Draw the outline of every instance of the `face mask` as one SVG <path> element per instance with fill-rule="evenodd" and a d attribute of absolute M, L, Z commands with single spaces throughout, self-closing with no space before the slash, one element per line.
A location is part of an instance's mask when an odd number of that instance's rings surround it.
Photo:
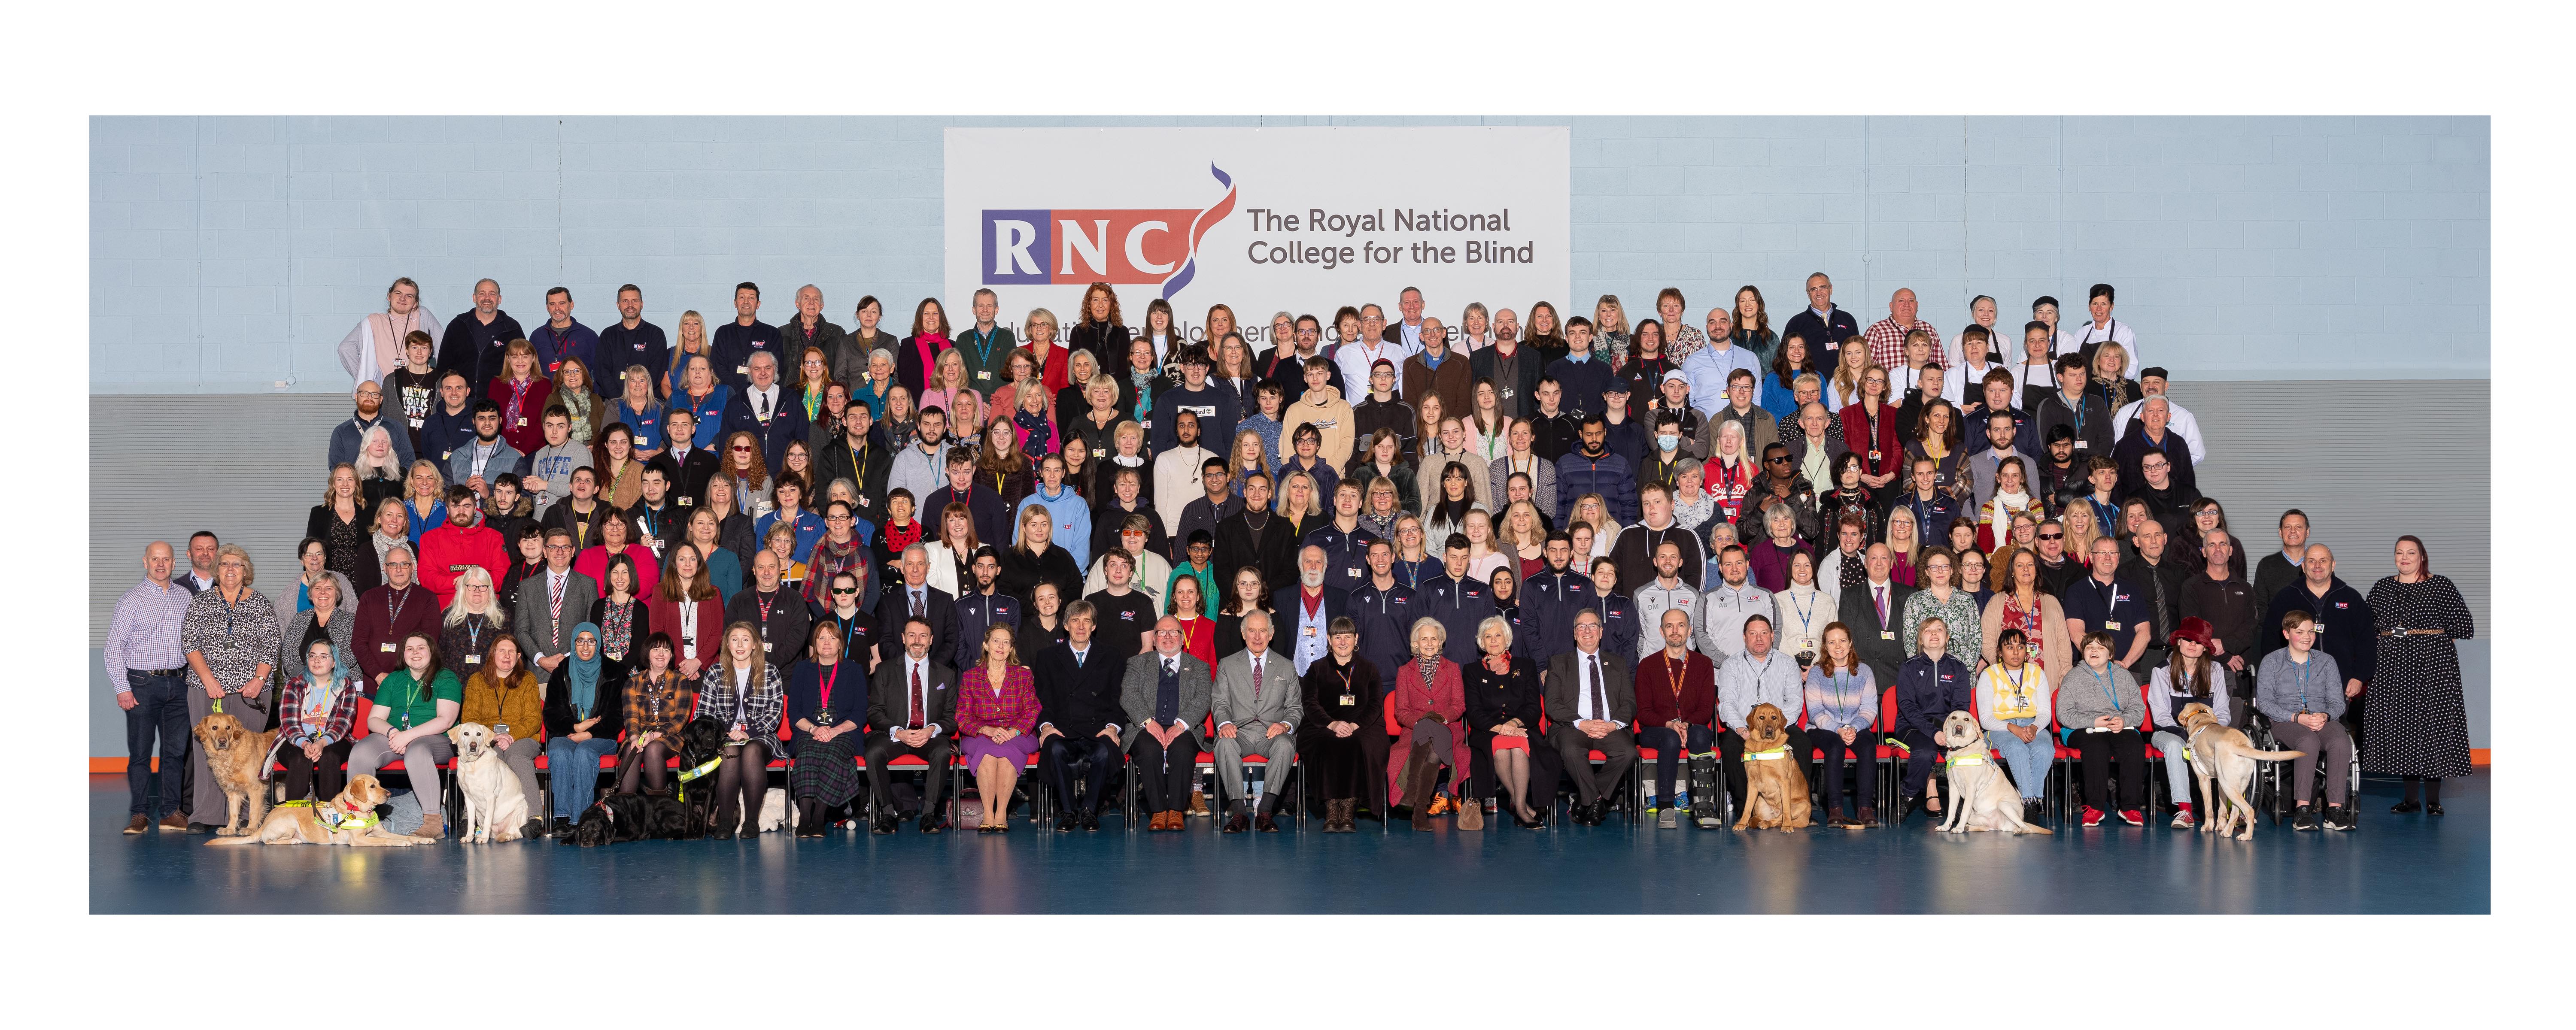
<path fill-rule="evenodd" d="M 1681 439 L 1678 435 L 1663 434 L 1657 436 L 1657 443 L 1660 450 L 1668 452 L 1676 450 Z"/>

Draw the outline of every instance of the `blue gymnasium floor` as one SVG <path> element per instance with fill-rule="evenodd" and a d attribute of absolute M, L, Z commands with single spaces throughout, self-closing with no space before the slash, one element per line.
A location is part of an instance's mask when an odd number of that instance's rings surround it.
<path fill-rule="evenodd" d="M 1618 819 L 1589 830 L 1559 821 L 1549 829 L 1379 833 L 1371 821 L 1349 836 L 1288 829 L 1277 835 L 1218 835 L 1199 819 L 1183 834 L 1121 834 L 1114 816 L 1095 834 L 1055 834 L 1018 822 L 1007 836 L 839 833 L 803 842 L 777 832 L 749 841 L 644 842 L 588 849 L 545 842 L 382 849 L 303 847 L 203 849 L 207 837 L 120 834 L 127 800 L 122 776 L 91 777 L 89 820 L 92 913 L 1207 913 L 1842 913 L 2489 913 L 2491 902 L 2489 773 L 2447 785 L 2445 818 L 2389 815 L 2398 783 L 2366 780 L 2359 831 L 2296 833 L 2266 821 L 2249 844 L 2163 826 L 2074 829 L 2018 839 L 1928 833 L 1920 816 L 1899 828 L 1742 834 L 1725 831 L 1627 829 Z"/>

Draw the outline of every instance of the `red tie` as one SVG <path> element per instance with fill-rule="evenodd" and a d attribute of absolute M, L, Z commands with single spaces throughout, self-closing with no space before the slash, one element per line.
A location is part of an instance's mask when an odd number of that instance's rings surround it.
<path fill-rule="evenodd" d="M 916 729 L 924 728 L 923 712 L 925 705 L 924 687 L 920 664 L 906 663 L 911 665 L 911 688 L 909 728 Z"/>
<path fill-rule="evenodd" d="M 550 620 L 556 624 L 560 623 L 563 598 L 564 577 L 549 576 L 550 590 Z"/>
<path fill-rule="evenodd" d="M 1884 586 L 1878 586 L 1873 588 L 1877 613 L 1882 627 L 1888 622 L 1888 612 Z"/>

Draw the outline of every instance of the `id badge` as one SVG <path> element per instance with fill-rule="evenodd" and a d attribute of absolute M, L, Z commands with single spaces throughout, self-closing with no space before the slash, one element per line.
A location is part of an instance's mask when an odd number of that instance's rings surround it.
<path fill-rule="evenodd" d="M 737 375 L 748 376 L 748 369 L 747 365 L 738 365 L 736 369 Z"/>
<path fill-rule="evenodd" d="M 762 649 L 764 653 L 768 653 L 772 651 L 773 647 L 772 643 L 765 641 L 762 644 Z"/>
<path fill-rule="evenodd" d="M 1339 705 L 1346 707 L 1351 707 L 1356 705 L 1356 700 L 1354 695 L 1346 693 L 1339 695 Z"/>
<path fill-rule="evenodd" d="M 523 417 L 516 419 L 516 428 L 526 428 L 528 424 L 528 420 Z"/>
<path fill-rule="evenodd" d="M 2105 620 L 2104 625 L 2105 629 L 2111 631 L 2116 631 L 2122 629 L 2122 624 L 2117 621 Z"/>
<path fill-rule="evenodd" d="M 395 653 L 397 649 L 395 644 L 390 642 L 380 643 L 380 652 L 385 653 Z"/>
<path fill-rule="evenodd" d="M 482 664 L 483 656 L 479 654 L 469 654 L 464 657 L 465 664 L 472 665 L 478 665 Z"/>
<path fill-rule="evenodd" d="M 981 381 L 988 381 L 993 377 L 989 371 L 977 371 L 976 378 Z"/>
<path fill-rule="evenodd" d="M 1881 639 L 1887 641 L 1894 641 L 1897 635 L 1892 631 L 1883 631 L 1880 634 Z"/>

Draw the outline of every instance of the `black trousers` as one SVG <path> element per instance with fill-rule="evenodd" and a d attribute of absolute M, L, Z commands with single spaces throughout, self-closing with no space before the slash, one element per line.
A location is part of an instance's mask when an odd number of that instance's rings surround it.
<path fill-rule="evenodd" d="M 918 757 L 928 763 L 925 795 L 922 811 L 927 814 L 939 815 L 946 800 L 954 742 L 949 736 L 934 736 L 917 748 L 902 743 L 883 731 L 876 731 L 868 736 L 865 753 L 872 798 L 877 816 L 885 816 L 895 812 L 890 761 L 903 756 Z"/>
<path fill-rule="evenodd" d="M 2123 810 L 2143 808 L 2147 782 L 2143 735 L 2133 728 L 2109 733 L 2091 733 L 2078 729 L 2072 733 L 2071 745 L 2079 754 L 2082 767 L 2084 805 L 2098 809 Z M 2116 758 L 2119 784 L 2116 805 L 2104 804 L 2113 795 L 2105 781 Z"/>
<path fill-rule="evenodd" d="M 1941 755 L 1942 749 L 1932 741 L 1929 735 L 1916 728 L 1905 728 L 1896 736 L 1908 749 L 1900 791 L 1903 796 L 1909 798 L 1918 797 L 1924 794 L 1936 759 Z"/>
<path fill-rule="evenodd" d="M 1094 735 L 1079 738 L 1060 733 L 1047 738 L 1040 746 L 1040 774 L 1056 793 L 1061 808 L 1086 815 L 1097 815 L 1110 777 L 1120 766 L 1120 752 L 1115 740 Z M 1087 763 L 1083 778 L 1087 792 L 1077 807 L 1073 785 L 1073 765 Z"/>
<path fill-rule="evenodd" d="M 290 744 L 278 748 L 278 759 L 284 770 L 282 776 L 288 800 L 296 800 L 310 796 L 319 801 L 327 801 L 337 796 L 345 786 L 347 775 L 344 765 L 355 741 L 342 740 L 322 747 L 318 761 L 307 759 L 302 749 Z"/>
<path fill-rule="evenodd" d="M 1638 758 L 1633 736 L 1629 729 L 1616 729 L 1596 740 L 1586 736 L 1569 723 L 1561 723 L 1549 728 L 1548 740 L 1564 771 L 1576 781 L 1578 800 L 1585 805 L 1607 797 Z M 1606 760 L 1597 772 L 1590 766 L 1589 753 L 1594 750 L 1601 750 Z"/>
<path fill-rule="evenodd" d="M 1196 776 L 1196 758 L 1201 748 L 1194 731 L 1184 731 L 1174 738 L 1168 751 L 1149 734 L 1140 731 L 1128 754 L 1135 763 L 1144 798 L 1142 808 L 1145 813 L 1176 812 L 1186 808 Z"/>
<path fill-rule="evenodd" d="M 1874 799 L 1877 744 L 1875 734 L 1865 730 L 1858 732 L 1851 744 L 1845 745 L 1838 732 L 1812 728 L 1806 731 L 1806 744 L 1822 753 L 1821 800 L 1829 816 L 1843 812 L 1841 799 L 1845 755 L 1853 757 L 1857 763 L 1853 771 L 1856 802 L 1860 808 L 1873 808 Z"/>
<path fill-rule="evenodd" d="M 1683 753 L 1705 753 L 1712 744 L 1711 728 L 1693 723 L 1686 725 L 1686 737 L 1663 725 L 1643 726 L 1636 731 L 1636 739 L 1639 747 L 1650 747 L 1658 750 L 1655 768 L 1656 797 L 1661 805 L 1670 806 L 1676 796 L 1675 783 L 1678 772 L 1687 756 Z M 1743 788 L 1743 775 L 1740 759 L 1727 766 L 1732 772 L 1731 791 L 1740 798 Z M 1739 755 L 1743 744 L 1738 737 L 1737 748 Z"/>

